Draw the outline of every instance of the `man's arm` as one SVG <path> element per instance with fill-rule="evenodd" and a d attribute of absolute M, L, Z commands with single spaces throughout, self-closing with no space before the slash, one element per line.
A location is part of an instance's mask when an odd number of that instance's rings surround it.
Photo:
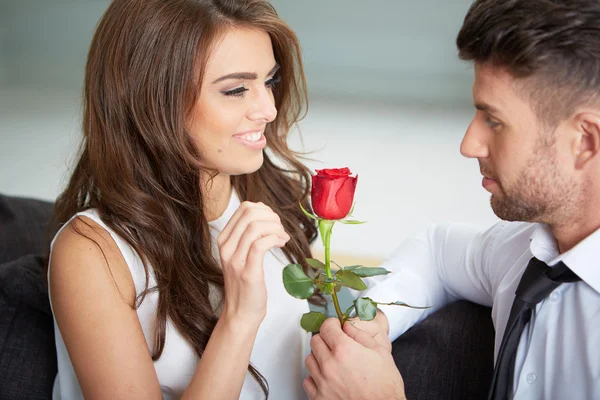
<path fill-rule="evenodd" d="M 380 306 L 389 324 L 389 337 L 393 341 L 412 326 L 440 308 L 458 299 L 465 299 L 488 306 L 492 306 L 492 281 L 487 263 L 487 255 L 492 249 L 495 240 L 503 225 L 497 224 L 483 232 L 471 226 L 459 224 L 445 226 L 435 225 L 413 238 L 407 240 L 381 265 L 393 273 L 378 279 L 368 279 L 368 289 L 361 293 L 353 292 L 358 297 L 368 297 L 377 302 L 386 303 L 401 301 L 414 306 L 431 306 L 424 310 L 395 306 Z"/>
<path fill-rule="evenodd" d="M 396 306 L 382 306 L 389 319 L 389 337 L 394 339 L 414 324 L 436 310 L 457 299 L 466 299 L 480 304 L 491 305 L 494 283 L 503 275 L 502 268 L 489 269 L 491 265 L 502 264 L 511 259 L 510 242 L 518 235 L 529 235 L 527 230 L 503 229 L 506 225 L 500 222 L 483 233 L 466 225 L 434 226 L 413 239 L 405 241 L 382 266 L 393 272 L 381 279 L 371 279 L 365 292 L 355 294 L 369 297 L 378 302 L 402 301 L 415 306 L 433 306 L 425 311 Z M 385 314 L 379 313 L 374 322 L 356 321 L 356 326 L 346 322 L 342 331 L 338 319 L 329 319 L 322 325 L 320 334 L 314 336 L 311 342 L 312 354 L 307 357 L 306 365 L 311 376 L 306 379 L 305 387 L 310 399 L 356 399 L 367 398 L 375 400 L 404 398 L 403 382 L 391 355 L 389 339 L 380 333 L 385 331 L 387 319 Z"/>

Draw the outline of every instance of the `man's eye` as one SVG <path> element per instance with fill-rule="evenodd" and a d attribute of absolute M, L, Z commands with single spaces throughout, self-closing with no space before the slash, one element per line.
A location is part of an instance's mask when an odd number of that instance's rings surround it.
<path fill-rule="evenodd" d="M 485 123 L 491 128 L 493 129 L 496 128 L 501 125 L 499 122 L 493 120 L 488 117 L 485 118 Z"/>

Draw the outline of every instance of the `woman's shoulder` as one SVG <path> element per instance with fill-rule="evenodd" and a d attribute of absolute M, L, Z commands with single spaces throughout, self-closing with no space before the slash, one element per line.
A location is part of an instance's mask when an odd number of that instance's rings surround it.
<path fill-rule="evenodd" d="M 52 256 L 58 255 L 61 253 L 66 252 L 75 254 L 85 249 L 84 253 L 88 255 L 105 257 L 119 252 L 118 246 L 114 240 L 108 228 L 100 219 L 96 210 L 86 210 L 75 215 L 60 228 L 51 244 Z"/>
<path fill-rule="evenodd" d="M 57 234 L 52 243 L 48 277 L 51 292 L 68 291 L 77 287 L 92 287 L 108 283 L 116 287 L 129 303 L 133 304 L 136 293 L 130 270 L 114 238 L 95 213 L 90 211 L 78 214 L 65 224 Z"/>

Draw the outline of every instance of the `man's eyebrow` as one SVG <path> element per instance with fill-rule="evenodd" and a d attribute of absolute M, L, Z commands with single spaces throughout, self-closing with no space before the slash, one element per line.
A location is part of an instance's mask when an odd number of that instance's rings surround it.
<path fill-rule="evenodd" d="M 496 108 L 486 103 L 477 102 L 474 105 L 476 109 L 485 112 L 497 114 L 500 111 Z"/>
<path fill-rule="evenodd" d="M 258 77 L 256 73 L 250 72 L 233 72 L 235 73 L 228 74 L 221 77 L 212 82 L 214 84 L 230 79 L 245 80 L 256 80 Z M 276 63 L 275 65 L 268 74 L 269 76 L 273 74 L 281 67 Z"/>

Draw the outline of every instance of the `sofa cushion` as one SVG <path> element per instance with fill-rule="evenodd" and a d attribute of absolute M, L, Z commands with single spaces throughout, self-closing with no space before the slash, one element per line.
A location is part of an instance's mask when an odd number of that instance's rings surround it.
<path fill-rule="evenodd" d="M 47 292 L 42 270 L 43 257 L 30 255 L 0 265 L 0 399 L 51 399 L 53 381 L 57 372 L 57 365 L 54 338 L 53 321 L 47 296 Z"/>
<path fill-rule="evenodd" d="M 393 342 L 392 351 L 396 364 L 404 379 L 407 399 L 414 400 L 442 399 L 447 400 L 486 399 L 493 369 L 494 330 L 491 317 L 491 309 L 465 301 L 458 301 L 438 311 L 410 329 L 403 335 Z"/>
<path fill-rule="evenodd" d="M 48 248 L 50 236 L 48 225 L 52 215 L 53 209 L 52 203 L 39 200 L 16 197 L 5 196 L 0 194 L 0 264 L 5 262 L 14 260 L 28 254 L 44 254 Z"/>
<path fill-rule="evenodd" d="M 52 204 L 44 201 L 4 196 L 0 194 L 0 399 L 51 399 L 53 381 L 57 372 L 57 367 L 53 323 L 48 296 L 44 267 L 49 236 L 48 224 L 52 213 Z"/>

